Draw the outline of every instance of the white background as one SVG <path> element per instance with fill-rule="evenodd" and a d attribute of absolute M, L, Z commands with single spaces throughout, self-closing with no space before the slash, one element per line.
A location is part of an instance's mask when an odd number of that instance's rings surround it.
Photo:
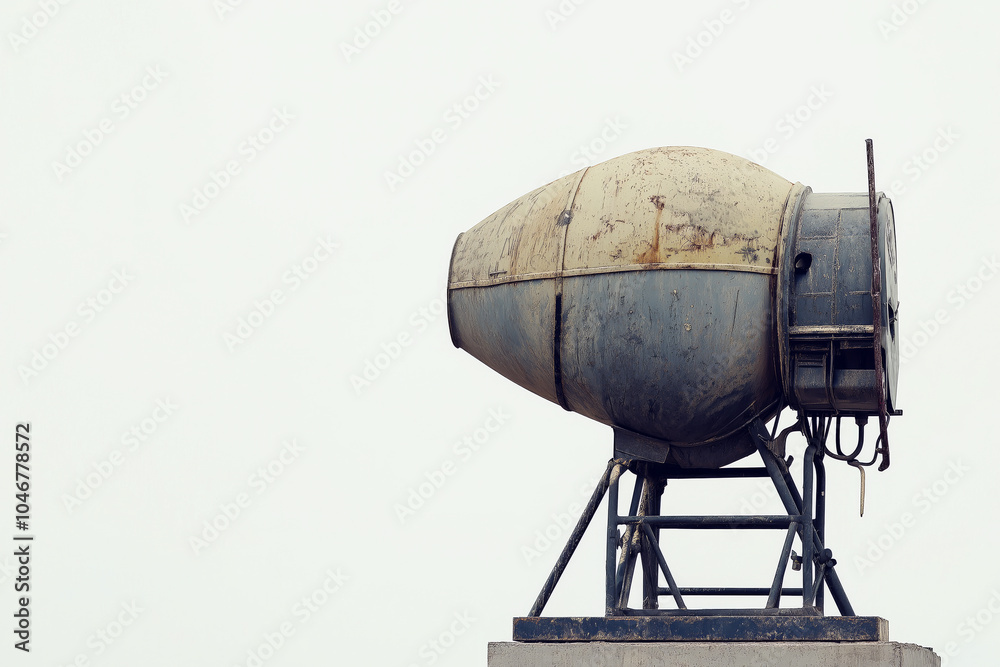
<path fill-rule="evenodd" d="M 4 430 L 0 533 L 1 664 L 69 665 L 287 665 L 484 665 L 487 641 L 510 639 L 511 617 L 526 614 L 567 534 L 556 517 L 582 505 L 611 453 L 611 430 L 531 395 L 452 346 L 441 308 L 453 239 L 502 205 L 568 171 L 638 149 L 666 145 L 705 146 L 749 157 L 820 192 L 866 190 L 864 138 L 874 138 L 878 186 L 893 198 L 897 228 L 904 361 L 898 395 L 906 416 L 892 421 L 893 463 L 888 473 L 869 473 L 866 516 L 858 518 L 858 473 L 831 462 L 828 540 L 857 613 L 886 617 L 892 639 L 932 646 L 956 665 L 989 665 L 1000 648 L 996 520 L 996 303 L 998 96 L 997 7 L 973 2 L 631 2 L 405 2 L 319 2 L 246 0 L 228 12 L 210 0 L 163 3 L 11 0 L 2 9 L 0 264 L 0 411 Z M 781 536 L 726 535 L 680 542 L 670 562 L 681 585 L 767 585 Z M 32 424 L 31 654 L 13 650 L 14 426 Z M 546 613 L 601 615 L 603 542 L 596 529 L 581 547 Z M 669 487 L 663 506 L 693 511 L 781 510 L 749 483 Z M 485 425 L 493 409 L 505 423 L 471 457 L 454 445 Z M 412 514 L 399 515 L 412 493 L 434 477 L 440 483 Z M 228 177 L 211 178 L 231 161 L 240 171 Z M 307 616 L 300 600 L 321 600 Z M 263 484 L 257 469 L 280 471 Z M 339 246 L 328 255 L 317 238 Z"/>

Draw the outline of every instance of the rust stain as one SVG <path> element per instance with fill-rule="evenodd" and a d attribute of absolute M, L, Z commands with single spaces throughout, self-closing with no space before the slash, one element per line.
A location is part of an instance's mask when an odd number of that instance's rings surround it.
<path fill-rule="evenodd" d="M 660 195 L 652 195 L 649 200 L 653 203 L 657 210 L 654 223 L 654 236 L 650 248 L 636 257 L 636 263 L 642 264 L 649 263 L 656 263 L 661 261 L 660 256 L 660 222 L 665 205 L 664 198 Z"/>
<path fill-rule="evenodd" d="M 747 263 L 757 263 L 760 259 L 758 251 L 759 245 L 759 237 L 739 233 L 728 236 L 717 230 L 711 230 L 701 225 L 685 224 L 661 224 L 662 208 L 658 207 L 652 241 L 649 248 L 636 256 L 636 263 L 654 263 L 663 262 L 672 255 L 674 251 L 693 252 L 698 253 L 703 252 L 710 253 L 718 248 L 731 247 Z M 672 243 L 665 247 L 660 236 L 664 233 L 669 235 L 667 239 L 676 239 L 677 248 Z"/>

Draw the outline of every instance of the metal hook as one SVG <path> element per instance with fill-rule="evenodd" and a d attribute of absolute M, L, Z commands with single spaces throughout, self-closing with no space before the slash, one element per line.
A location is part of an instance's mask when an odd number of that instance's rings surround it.
<path fill-rule="evenodd" d="M 854 450 L 849 455 L 844 453 L 841 446 L 840 427 L 841 416 L 836 417 L 835 438 L 835 443 L 837 455 L 827 449 L 826 453 L 835 459 L 849 462 L 857 459 L 857 457 L 861 452 L 864 446 L 864 427 L 867 422 L 867 417 L 863 416 L 856 417 L 856 421 L 859 431 L 858 442 Z"/>

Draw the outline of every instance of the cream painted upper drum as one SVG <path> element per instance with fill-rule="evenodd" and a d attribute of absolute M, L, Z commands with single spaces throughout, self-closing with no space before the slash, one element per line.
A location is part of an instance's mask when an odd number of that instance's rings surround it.
<path fill-rule="evenodd" d="M 452 289 L 550 277 L 664 268 L 715 268 L 772 273 L 782 214 L 793 183 L 748 160 L 721 151 L 688 147 L 663 147 L 635 152 L 570 174 L 512 202 L 464 233 L 455 246 L 449 284 Z"/>

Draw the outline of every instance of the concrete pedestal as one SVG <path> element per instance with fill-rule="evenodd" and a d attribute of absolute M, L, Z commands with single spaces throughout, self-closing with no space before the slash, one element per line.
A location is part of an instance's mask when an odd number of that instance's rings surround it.
<path fill-rule="evenodd" d="M 553 643 L 491 642 L 488 647 L 488 667 L 658 667 L 665 665 L 678 667 L 940 667 L 940 658 L 930 649 L 911 644 L 884 641 L 871 642 L 673 642 L 565 642 Z"/>

